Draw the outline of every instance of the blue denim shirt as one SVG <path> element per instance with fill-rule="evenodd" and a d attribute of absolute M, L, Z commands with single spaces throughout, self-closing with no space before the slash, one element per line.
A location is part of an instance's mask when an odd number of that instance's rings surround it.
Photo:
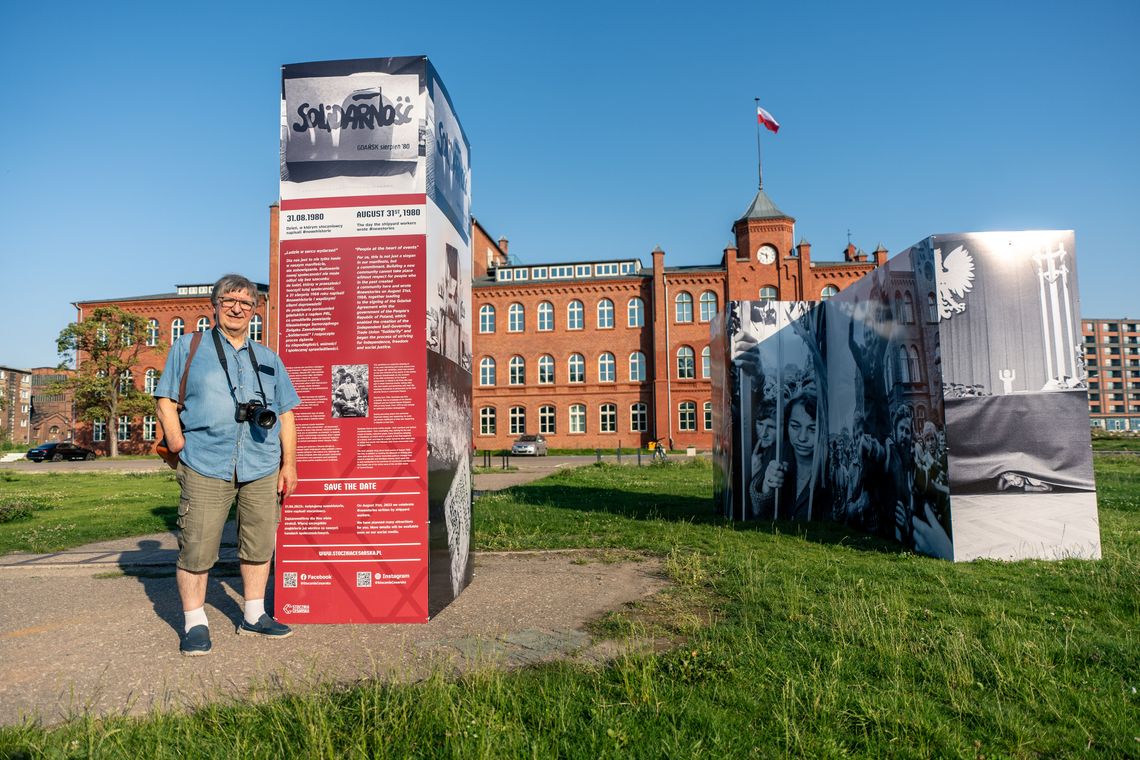
<path fill-rule="evenodd" d="M 179 457 L 185 465 L 207 477 L 229 480 L 235 476 L 239 482 L 248 482 L 271 474 L 279 467 L 281 459 L 280 422 L 268 429 L 235 419 L 236 403 L 259 398 L 257 381 L 247 352 L 252 350 L 258 366 L 268 408 L 279 416 L 299 405 L 300 400 L 278 356 L 265 346 L 248 339 L 241 350 L 236 350 L 224 336 L 219 335 L 228 366 L 228 381 L 219 360 L 212 336 L 208 330 L 203 336 L 190 368 L 186 385 L 185 408 L 181 414 L 186 444 Z M 169 351 L 164 369 L 153 396 L 178 400 L 179 386 L 193 334 L 187 334 L 176 341 Z"/>

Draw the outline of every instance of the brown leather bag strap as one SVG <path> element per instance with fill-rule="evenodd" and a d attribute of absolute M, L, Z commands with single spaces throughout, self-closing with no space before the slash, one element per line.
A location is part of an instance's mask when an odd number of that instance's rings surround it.
<path fill-rule="evenodd" d="M 178 410 L 181 411 L 185 406 L 184 401 L 186 392 L 186 388 L 190 366 L 201 341 L 203 335 L 203 331 L 197 331 L 193 336 L 191 342 L 187 361 L 182 374 L 179 389 Z"/>

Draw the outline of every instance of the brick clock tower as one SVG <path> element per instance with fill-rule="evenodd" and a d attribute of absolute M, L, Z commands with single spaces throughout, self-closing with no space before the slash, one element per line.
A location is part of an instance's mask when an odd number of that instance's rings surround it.
<path fill-rule="evenodd" d="M 732 300 L 755 300 L 766 296 L 786 300 L 796 300 L 802 297 L 796 262 L 790 263 L 786 260 L 797 256 L 793 241 L 795 219 L 779 210 L 761 187 L 743 216 L 734 223 L 735 247 L 725 250 L 725 264 L 727 271 L 727 299 Z"/>

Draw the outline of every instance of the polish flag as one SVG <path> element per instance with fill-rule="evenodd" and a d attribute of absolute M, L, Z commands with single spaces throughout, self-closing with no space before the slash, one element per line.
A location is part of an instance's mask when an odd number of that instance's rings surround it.
<path fill-rule="evenodd" d="M 766 111 L 757 105 L 757 115 L 758 123 L 774 133 L 778 133 L 780 126 L 778 122 Z"/>

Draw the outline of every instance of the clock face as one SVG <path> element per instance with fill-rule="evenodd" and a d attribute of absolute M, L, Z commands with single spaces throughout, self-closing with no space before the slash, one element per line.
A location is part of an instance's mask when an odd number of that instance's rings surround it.
<path fill-rule="evenodd" d="M 772 264 L 776 258 L 776 250 L 773 246 L 766 244 L 758 248 L 757 257 L 758 261 L 762 264 Z"/>

